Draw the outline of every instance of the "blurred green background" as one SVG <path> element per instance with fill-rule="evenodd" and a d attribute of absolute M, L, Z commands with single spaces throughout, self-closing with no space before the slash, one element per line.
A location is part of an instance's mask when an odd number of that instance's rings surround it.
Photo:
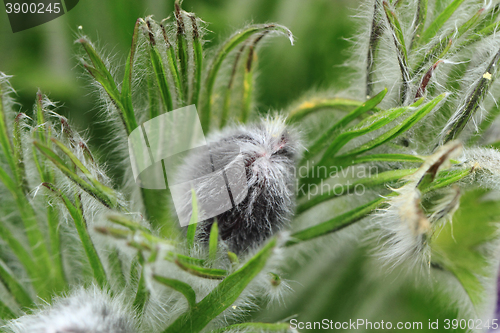
<path fill-rule="evenodd" d="M 78 26 L 83 26 L 84 32 L 104 50 L 115 57 L 116 64 L 123 64 L 129 49 L 133 26 L 137 18 L 152 14 L 159 20 L 171 14 L 174 0 L 81 0 L 77 7 L 64 16 L 40 26 L 13 35 L 5 12 L 0 13 L 0 71 L 14 76 L 11 81 L 16 91 L 21 110 L 30 114 L 38 87 L 53 100 L 61 102 L 59 112 L 69 118 L 78 129 L 89 131 L 94 148 L 106 147 L 105 129 L 99 122 L 97 99 L 82 70 L 78 65 L 77 48 L 73 43 Z M 339 90 L 349 85 L 341 75 L 346 69 L 341 66 L 347 57 L 348 40 L 355 32 L 352 16 L 359 0 L 184 0 L 183 9 L 194 12 L 208 23 L 207 47 L 216 46 L 219 41 L 247 23 L 277 22 L 290 28 L 296 37 L 296 44 L 292 47 L 285 38 L 269 39 L 261 50 L 257 82 L 257 106 L 261 111 L 283 108 L 309 90 L 328 88 Z M 328 246 L 292 269 L 295 273 L 287 276 L 296 292 L 277 310 L 264 309 L 260 315 L 262 320 L 280 320 L 298 313 L 300 321 L 312 321 L 327 318 L 340 321 L 362 318 L 378 321 L 383 320 L 422 321 L 426 332 L 428 319 L 455 318 L 457 314 L 446 305 L 447 299 L 443 296 L 436 300 L 436 293 L 417 289 L 412 281 L 401 281 L 395 273 L 388 277 L 373 276 L 366 249 L 359 248 L 353 237 L 352 244 L 339 250 Z M 324 242 L 338 242 L 339 238 L 330 237 Z"/>
<path fill-rule="evenodd" d="M 78 65 L 77 48 L 73 43 L 78 26 L 82 26 L 85 33 L 109 54 L 115 56 L 116 64 L 122 64 L 128 52 L 134 23 L 137 18 L 152 14 L 159 20 L 172 14 L 174 0 L 82 0 L 75 8 L 64 16 L 40 26 L 13 34 L 5 12 L 0 13 L 0 70 L 14 77 L 11 81 L 18 94 L 18 100 L 25 112 L 31 109 L 37 89 L 41 88 L 51 99 L 62 103 L 61 113 L 69 117 L 84 130 L 90 126 L 91 134 L 99 129 L 96 125 L 96 100 L 81 69 Z M 277 22 L 290 28 L 296 37 L 296 44 L 292 47 L 285 38 L 270 39 L 262 49 L 257 88 L 259 109 L 263 110 L 283 108 L 303 92 L 313 88 L 345 85 L 339 78 L 346 55 L 344 51 L 349 44 L 345 39 L 353 35 L 353 25 L 350 19 L 349 7 L 356 7 L 359 1 L 339 0 L 184 0 L 183 9 L 194 12 L 208 23 L 207 46 L 213 46 L 239 28 L 249 23 Z"/>

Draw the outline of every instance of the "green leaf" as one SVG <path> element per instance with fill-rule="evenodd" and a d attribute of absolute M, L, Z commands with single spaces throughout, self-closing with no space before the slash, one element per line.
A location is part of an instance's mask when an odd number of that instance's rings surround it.
<path fill-rule="evenodd" d="M 194 246 L 194 242 L 196 233 L 196 229 L 198 220 L 198 208 L 196 194 L 193 188 L 192 191 L 192 212 L 187 232 L 187 244 L 190 249 Z"/>
<path fill-rule="evenodd" d="M 217 221 L 215 221 L 212 225 L 210 232 L 209 239 L 209 260 L 213 262 L 216 258 L 218 246 L 219 231 Z"/>
<path fill-rule="evenodd" d="M 228 272 L 226 270 L 220 269 L 211 268 L 207 268 L 186 262 L 177 258 L 176 258 L 174 262 L 179 267 L 183 270 L 193 275 L 204 278 L 209 279 L 223 279 L 227 276 Z"/>
<path fill-rule="evenodd" d="M 344 155 L 337 158 L 341 159 L 347 156 L 358 155 L 365 152 L 375 148 L 395 138 L 404 133 L 412 127 L 419 121 L 423 118 L 439 104 L 446 96 L 446 94 L 441 94 L 420 108 L 416 111 L 399 125 L 398 125 L 376 138 L 350 151 Z"/>
<path fill-rule="evenodd" d="M 403 32 L 399 21 L 395 13 L 390 10 L 388 3 L 385 0 L 383 3 L 384 10 L 393 34 L 394 41 L 397 52 L 397 59 L 400 67 L 402 78 L 403 85 L 401 95 L 402 96 L 401 101 L 404 103 L 410 80 L 410 70 L 408 64 L 408 56 Z"/>
<path fill-rule="evenodd" d="M 261 25 L 252 25 L 235 33 L 220 47 L 208 68 L 208 69 L 204 92 L 202 100 L 201 117 L 201 121 L 202 127 L 205 133 L 208 133 L 210 128 L 211 108 L 213 102 L 212 97 L 213 90 L 217 76 L 223 62 L 229 53 L 237 46 L 242 43 L 255 34 L 264 32 L 265 31 L 274 31 L 288 36 L 291 41 L 293 41 L 291 32 L 284 26 L 276 24 L 263 24 Z"/>
<path fill-rule="evenodd" d="M 357 157 L 352 160 L 352 165 L 357 164 L 375 162 L 402 162 L 417 163 L 421 163 L 425 160 L 423 158 L 418 156 L 405 154 L 373 154 Z"/>
<path fill-rule="evenodd" d="M 317 99 L 315 98 L 307 100 L 303 102 L 299 105 L 291 110 L 288 115 L 287 120 L 288 123 L 295 123 L 299 121 L 305 117 L 319 110 L 327 108 L 339 109 L 351 112 L 354 109 L 361 107 L 363 103 L 358 101 L 342 98 L 334 97 L 336 98 L 325 98 Z"/>
<path fill-rule="evenodd" d="M 447 6 L 444 10 L 430 25 L 422 34 L 420 38 L 417 40 L 419 45 L 423 45 L 430 41 L 434 37 L 436 36 L 438 32 L 441 28 L 448 20 L 464 1 L 465 0 L 455 0 Z"/>
<path fill-rule="evenodd" d="M 349 194 L 356 193 L 357 186 L 362 186 L 363 192 L 367 189 L 375 188 L 375 187 L 383 185 L 389 185 L 400 180 L 402 178 L 415 172 L 418 169 L 403 169 L 399 170 L 392 170 L 376 174 L 366 178 L 363 178 L 352 183 L 348 182 L 349 184 L 337 187 L 336 185 L 331 191 L 314 197 L 306 202 L 296 207 L 296 214 L 300 214 L 309 209 L 319 204 L 337 197 Z"/>
<path fill-rule="evenodd" d="M 95 50 L 89 40 L 85 37 L 84 37 L 77 40 L 76 42 L 82 45 L 92 63 L 93 66 L 85 63 L 83 64 L 87 71 L 91 74 L 107 93 L 113 103 L 116 107 L 123 122 L 127 132 L 129 134 L 137 127 L 137 123 L 135 119 L 135 115 L 131 109 L 131 104 L 124 105 L 121 94 L 118 90 L 116 83 L 110 72 L 102 59 Z M 128 103 L 128 94 L 127 87 L 125 87 L 125 102 Z M 126 75 L 131 75 L 132 67 L 129 69 L 126 68 Z"/>
<path fill-rule="evenodd" d="M 323 160 L 329 160 L 344 146 L 350 141 L 358 137 L 381 128 L 400 117 L 408 111 L 410 107 L 401 107 L 399 108 L 391 109 L 379 112 L 365 119 L 353 127 L 347 129 L 341 133 L 331 141 L 323 156 Z"/>
<path fill-rule="evenodd" d="M 32 258 L 29 252 L 23 245 L 12 233 L 4 224 L 4 221 L 0 221 L 0 238 L 2 238 L 9 248 L 14 254 L 27 272 L 29 276 L 32 280 L 35 288 L 40 293 L 40 281 L 38 280 L 40 273 L 37 268 L 37 264 Z"/>
<path fill-rule="evenodd" d="M 144 260 L 141 252 L 138 255 L 139 260 L 138 261 L 140 265 L 140 278 L 138 283 L 137 288 L 136 296 L 133 303 L 133 306 L 136 312 L 142 315 L 150 296 L 150 292 L 146 285 L 146 280 L 144 266 Z"/>
<path fill-rule="evenodd" d="M 174 262 L 177 260 L 183 263 L 191 264 L 200 266 L 204 266 L 205 264 L 205 260 L 203 259 L 195 258 L 177 253 L 176 253 L 169 251 L 164 259 Z"/>
<path fill-rule="evenodd" d="M 34 303 L 31 297 L 22 285 L 18 282 L 19 278 L 15 277 L 11 271 L 4 262 L 0 260 L 0 282 L 2 282 L 6 288 L 15 299 L 18 304 L 22 307 L 27 308 L 31 307 Z"/>
<path fill-rule="evenodd" d="M 107 279 L 105 271 L 88 231 L 86 222 L 84 218 L 83 211 L 80 200 L 78 196 L 75 197 L 75 205 L 70 201 L 65 194 L 58 189 L 54 185 L 47 183 L 41 184 L 50 190 L 61 199 L 71 216 L 75 224 L 75 226 L 91 267 L 93 271 L 95 280 L 102 289 L 107 285 Z"/>
<path fill-rule="evenodd" d="M 425 25 L 427 17 L 428 4 L 428 0 L 420 0 L 418 1 L 417 10 L 417 15 L 415 21 L 416 30 L 412 39 L 412 43 L 410 47 L 411 48 L 413 47 L 415 39 L 418 38 L 422 35 Z"/>
<path fill-rule="evenodd" d="M 59 218 L 59 212 L 55 207 L 51 205 L 47 205 L 47 219 L 49 231 L 50 248 L 54 264 L 54 268 L 58 285 L 59 285 L 65 289 L 67 286 L 66 278 L 64 272 L 63 261 L 63 257 L 61 248 Z"/>
<path fill-rule="evenodd" d="M 199 29 L 196 21 L 196 17 L 193 15 L 189 15 L 192 25 L 193 37 L 194 59 L 195 72 L 193 89 L 190 104 L 194 104 L 198 106 L 199 95 L 201 90 L 202 73 L 203 65 L 203 47 L 202 42 L 200 36 Z"/>
<path fill-rule="evenodd" d="M 150 58 L 153 69 L 161 95 L 165 110 L 168 111 L 173 111 L 173 105 L 171 93 L 168 84 L 167 75 L 159 52 L 154 43 L 150 43 Z"/>
<path fill-rule="evenodd" d="M 25 194 L 29 192 L 25 167 L 23 149 L 22 141 L 21 124 L 21 120 L 28 117 L 23 113 L 19 113 L 16 117 L 14 121 L 13 127 L 13 141 L 14 155 L 14 159 L 16 163 L 16 169 L 18 172 L 19 178 L 21 185 L 22 189 Z"/>
<path fill-rule="evenodd" d="M 362 219 L 380 207 L 386 202 L 387 198 L 378 198 L 354 209 L 329 220 L 321 223 L 309 228 L 296 232 L 291 235 L 291 239 L 284 245 L 289 246 L 293 245 L 338 231 Z"/>
<path fill-rule="evenodd" d="M 86 192 L 99 201 L 104 205 L 112 208 L 113 204 L 107 194 L 103 193 L 99 190 L 89 184 L 85 181 L 68 167 L 62 159 L 52 150 L 48 147 L 44 145 L 36 141 L 32 144 L 38 149 L 64 174 L 71 180 L 80 187 Z"/>
<path fill-rule="evenodd" d="M 417 61 L 418 65 L 416 65 L 414 71 L 413 69 L 413 74 L 419 74 L 428 61 L 433 60 L 431 61 L 435 62 L 443 59 L 450 50 L 453 43 L 458 40 L 476 24 L 483 12 L 483 9 L 481 9 L 473 16 L 467 21 L 459 27 L 457 31 L 454 31 L 447 36 L 436 43 L 430 50 L 425 53 L 419 61 Z M 453 51 L 455 53 L 462 49 L 467 41 L 465 41 Z M 471 35 L 475 37 L 475 34 Z"/>
<path fill-rule="evenodd" d="M 188 62 L 189 58 L 188 51 L 188 44 L 186 36 L 186 30 L 183 16 L 184 12 L 180 6 L 180 1 L 176 0 L 174 4 L 175 8 L 174 14 L 176 19 L 176 25 L 177 29 L 176 33 L 177 43 L 177 54 L 179 61 L 181 77 L 181 82 L 183 86 L 183 94 L 187 96 L 188 95 L 188 91 L 187 87 L 188 83 Z"/>
<path fill-rule="evenodd" d="M 239 264 L 239 260 L 237 255 L 234 253 L 230 251 L 227 252 L 228 256 L 228 257 L 230 261 L 233 265 L 237 265 Z"/>
<path fill-rule="evenodd" d="M 167 328 L 163 333 L 184 333 L 186 332 L 195 333 L 199 332 L 216 317 L 224 311 L 228 307 L 235 302 L 242 292 L 264 267 L 273 250 L 276 245 L 276 239 L 273 238 L 253 257 L 242 267 L 227 277 L 202 300 L 194 307 L 177 318 L 174 323 Z"/>
<path fill-rule="evenodd" d="M 85 176 L 92 184 L 96 189 L 104 195 L 107 196 L 107 200 L 111 203 L 112 207 L 116 205 L 116 193 L 110 188 L 104 185 L 95 178 L 92 174 L 78 158 L 74 154 L 74 153 L 61 142 L 54 138 L 51 138 L 51 141 L 56 144 L 56 145 L 65 155 L 69 157 L 74 164 Z"/>
<path fill-rule="evenodd" d="M 4 153 L 4 155 L 13 174 L 15 179 L 17 180 L 17 170 L 13 152 L 14 148 L 10 140 L 7 127 L 7 121 L 6 114 L 4 109 L 4 105 L 3 98 L 4 100 L 3 92 L 3 88 L 0 84 L 0 144 Z"/>
<path fill-rule="evenodd" d="M 127 283 L 123 271 L 123 264 L 120 258 L 120 254 L 118 248 L 110 248 L 108 254 L 108 264 L 110 276 L 110 281 L 111 279 L 118 289 L 125 288 Z"/>
<path fill-rule="evenodd" d="M 224 101 L 221 114 L 220 125 L 220 129 L 224 128 L 226 124 L 229 119 L 229 113 L 231 105 L 231 96 L 233 92 L 233 84 L 236 76 L 241 56 L 246 46 L 245 43 L 239 50 L 236 55 L 233 66 L 230 78 L 227 86 L 224 93 Z"/>
<path fill-rule="evenodd" d="M 142 19 L 138 19 L 135 24 L 132 36 L 132 40 L 131 47 L 125 67 L 124 77 L 122 82 L 121 93 L 121 98 L 124 108 L 124 118 L 126 118 L 132 132 L 138 126 L 137 122 L 133 108 L 132 99 L 132 73 L 134 61 L 135 54 L 137 46 L 138 34 L 138 30 Z"/>
<path fill-rule="evenodd" d="M 378 52 L 378 45 L 383 32 L 383 24 L 380 19 L 379 12 L 380 11 L 379 7 L 381 2 L 377 0 L 378 1 L 374 1 L 373 16 L 370 31 L 370 36 L 367 54 L 366 79 L 366 95 L 368 99 L 372 96 L 374 83 L 373 78 L 375 63 L 375 59 Z"/>
<path fill-rule="evenodd" d="M 127 228 L 133 231 L 140 230 L 150 234 L 150 230 L 137 222 L 130 220 L 124 216 L 122 215 L 110 215 L 106 217 L 108 218 L 107 219 L 112 222 L 118 224 Z"/>
<path fill-rule="evenodd" d="M 0 300 L 0 319 L 7 320 L 14 319 L 18 317 L 13 313 L 11 309 Z"/>
<path fill-rule="evenodd" d="M 154 274 L 153 278 L 160 283 L 165 285 L 183 294 L 186 298 L 190 307 L 193 308 L 196 304 L 196 296 L 195 292 L 192 287 L 188 284 L 184 282 L 174 279 L 167 278 Z"/>
<path fill-rule="evenodd" d="M 464 105 L 459 109 L 455 117 L 454 114 L 454 121 L 449 129 L 447 129 L 446 134 L 443 140 L 444 143 L 448 142 L 457 138 L 480 106 L 491 85 L 496 78 L 497 66 L 500 59 L 500 48 L 491 61 L 489 65 L 472 92 L 467 98 Z"/>
<path fill-rule="evenodd" d="M 496 279 L 497 266 L 493 271 L 490 267 L 491 263 L 487 251 L 484 251 L 485 245 L 497 238 L 497 224 L 500 219 L 500 206 L 498 202 L 484 197 L 488 191 L 483 189 L 475 189 L 465 193 L 460 200 L 460 207 L 454 215 L 452 223 L 447 223 L 430 241 L 432 252 L 432 262 L 437 264 L 446 270 L 453 273 L 462 285 L 469 296 L 473 306 L 478 306 L 484 301 L 484 279 Z M 495 271 L 494 276 L 490 274 Z"/>
<path fill-rule="evenodd" d="M 164 19 L 160 25 L 167 50 L 166 55 L 168 67 L 173 79 L 175 85 L 178 98 L 181 102 L 183 99 L 183 90 L 181 82 L 179 70 L 177 64 L 177 60 L 176 53 L 174 48 L 169 41 L 167 32 L 163 22 L 168 19 Z M 197 103 L 192 103 L 195 104 Z"/>
<path fill-rule="evenodd" d="M 387 88 L 386 88 L 372 98 L 368 100 L 350 112 L 330 128 L 318 139 L 308 148 L 304 155 L 304 160 L 310 159 L 310 157 L 314 156 L 331 140 L 333 136 L 338 130 L 343 128 L 351 122 L 360 116 L 376 107 L 384 98 L 387 93 Z"/>

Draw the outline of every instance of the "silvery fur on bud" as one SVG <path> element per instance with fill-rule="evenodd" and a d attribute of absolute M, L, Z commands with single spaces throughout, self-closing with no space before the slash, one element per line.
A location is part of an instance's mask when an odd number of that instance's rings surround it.
<path fill-rule="evenodd" d="M 133 313 L 129 311 L 124 304 L 123 299 L 118 298 L 114 298 L 110 296 L 96 287 L 86 289 L 78 289 L 66 298 L 60 298 L 55 300 L 52 305 L 46 307 L 30 315 L 26 315 L 10 322 L 7 326 L 7 332 L 18 333 L 132 333 L 137 332 Z"/>
<path fill-rule="evenodd" d="M 299 134 L 292 128 L 287 127 L 283 118 L 277 117 L 262 119 L 254 124 L 233 126 L 213 135 L 207 139 L 209 147 L 210 159 L 205 158 L 200 154 L 190 154 L 179 169 L 179 179 L 190 180 L 207 174 L 207 169 L 215 170 L 229 166 L 235 159 L 241 161 L 244 166 L 248 191 L 245 196 L 237 200 L 233 208 L 216 216 L 200 222 L 198 226 L 198 238 L 202 241 L 208 241 L 210 230 L 215 220 L 217 221 L 221 238 L 227 243 L 230 250 L 239 253 L 243 252 L 259 245 L 270 236 L 288 225 L 294 208 L 295 174 L 295 165 L 301 153 Z M 197 202 L 203 202 L 214 194 L 209 191 L 197 193 Z M 190 201 L 191 197 L 187 195 L 186 200 Z"/>

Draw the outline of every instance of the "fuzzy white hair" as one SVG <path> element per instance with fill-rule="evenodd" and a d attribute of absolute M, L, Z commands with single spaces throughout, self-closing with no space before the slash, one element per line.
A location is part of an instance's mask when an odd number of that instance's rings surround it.
<path fill-rule="evenodd" d="M 34 332 L 41 333 L 128 333 L 137 332 L 134 313 L 127 308 L 126 303 L 121 297 L 112 297 L 106 292 L 104 292 L 97 287 L 91 287 L 87 289 L 81 288 L 73 292 L 67 297 L 54 299 L 53 305 L 48 305 L 32 314 L 23 316 L 15 320 L 9 322 L 6 326 L 7 332 L 18 333 L 30 333 Z"/>

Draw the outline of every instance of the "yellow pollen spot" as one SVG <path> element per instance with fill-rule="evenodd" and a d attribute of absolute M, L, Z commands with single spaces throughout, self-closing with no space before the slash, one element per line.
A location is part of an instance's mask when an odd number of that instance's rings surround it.
<path fill-rule="evenodd" d="M 311 102 L 305 102 L 301 104 L 300 107 L 301 108 L 311 108 L 315 107 L 316 104 Z"/>
<path fill-rule="evenodd" d="M 491 80 L 492 78 L 492 77 L 491 73 L 487 72 L 485 74 L 484 72 L 483 78 L 488 79 L 486 80 Z"/>
<path fill-rule="evenodd" d="M 233 304 L 232 308 L 235 309 L 238 307 L 234 305 Z"/>

